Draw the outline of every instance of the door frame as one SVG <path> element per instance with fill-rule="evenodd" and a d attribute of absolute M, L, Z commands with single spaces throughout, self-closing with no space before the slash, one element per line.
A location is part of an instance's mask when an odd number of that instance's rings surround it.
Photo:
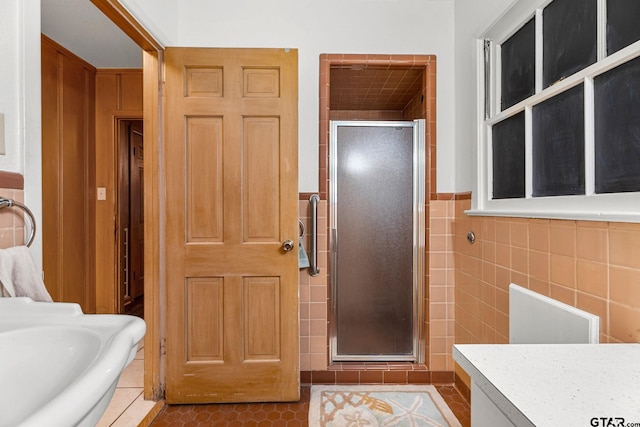
<path fill-rule="evenodd" d="M 129 148 L 128 139 L 125 140 L 124 133 L 126 124 L 135 121 L 143 121 L 142 117 L 134 115 L 119 115 L 114 117 L 114 123 L 115 129 L 114 133 L 115 139 L 114 143 L 116 164 L 116 171 L 115 175 L 116 179 L 115 191 L 115 207 L 116 211 L 115 220 L 115 227 L 117 234 L 116 238 L 115 263 L 117 281 L 114 293 L 116 312 L 123 315 L 125 306 L 124 296 L 122 291 L 123 271 L 123 248 L 124 240 L 122 235 L 123 221 L 123 213 L 128 203 L 128 196 L 126 201 L 123 197 L 125 188 L 122 188 L 130 182 L 130 175 L 127 174 L 127 178 L 126 183 L 123 179 L 123 167 L 129 167 Z M 126 165 L 122 164 L 126 161 Z"/>
<path fill-rule="evenodd" d="M 319 82 L 320 92 L 328 96 L 321 96 L 319 102 L 319 123 L 318 121 L 320 152 L 319 150 L 320 164 L 328 164 L 330 160 L 329 143 L 329 124 L 331 112 L 330 105 L 331 68 L 335 66 L 386 66 L 393 67 L 408 63 L 424 68 L 424 79 L 423 83 L 425 107 L 424 115 L 425 123 L 425 166 L 426 170 L 425 193 L 425 227 L 427 234 L 425 242 L 425 257 L 423 261 L 427 273 L 429 269 L 429 222 L 430 201 L 441 200 L 452 200 L 452 194 L 446 193 L 439 195 L 437 191 L 437 159 L 436 152 L 437 128 L 436 124 L 437 102 L 436 90 L 437 70 L 437 60 L 436 55 L 397 55 L 367 54 L 338 54 L 322 53 L 320 57 L 319 73 L 320 77 Z M 441 335 L 435 336 L 431 333 L 430 328 L 434 321 L 446 321 L 451 320 L 446 316 L 435 316 L 433 311 L 428 309 L 428 304 L 425 304 L 424 343 L 421 344 L 425 353 L 425 362 L 428 366 L 432 366 L 432 356 L 431 351 L 436 345 L 436 341 L 441 339 Z M 329 185 L 328 168 L 320 168 L 319 173 L 319 195 L 322 200 L 328 200 L 328 189 Z M 431 298 L 432 291 L 437 285 L 426 275 L 424 292 L 425 298 Z M 327 223 L 326 233 L 328 245 L 329 228 Z M 446 298 L 437 301 L 446 302 Z"/>
<path fill-rule="evenodd" d="M 339 240 L 337 223 L 338 183 L 337 173 L 338 165 L 337 147 L 338 141 L 338 127 L 342 126 L 351 127 L 411 127 L 413 132 L 413 149 L 412 153 L 413 185 L 412 197 L 413 203 L 413 240 L 412 244 L 413 250 L 412 260 L 413 266 L 412 323 L 413 327 L 413 352 L 410 358 L 406 355 L 397 356 L 393 355 L 373 355 L 367 356 L 361 355 L 347 356 L 339 354 L 337 348 L 337 287 L 338 283 L 337 268 L 331 268 L 329 276 L 330 302 L 330 330 L 329 349 L 330 363 L 344 361 L 361 361 L 365 362 L 384 361 L 409 361 L 413 363 L 425 364 L 425 330 L 424 326 L 425 314 L 424 287 L 425 283 L 426 229 L 425 224 L 425 202 L 426 192 L 425 187 L 426 177 L 425 132 L 426 124 L 424 118 L 415 120 L 381 121 L 333 120 L 329 122 L 330 134 L 330 152 L 334 154 L 330 157 L 329 168 L 330 183 L 329 187 L 329 238 L 330 266 L 337 266 L 337 241 Z"/>
<path fill-rule="evenodd" d="M 158 401 L 164 397 L 164 379 L 161 375 L 163 359 L 161 314 L 164 302 L 161 296 L 164 288 L 163 275 L 160 266 L 164 256 L 162 229 L 163 217 L 160 195 L 164 185 L 161 173 L 163 132 L 162 107 L 161 102 L 164 59 L 164 46 L 158 41 L 116 0 L 92 0 L 90 1 L 143 50 L 143 124 L 145 132 L 144 184 L 145 252 L 144 316 L 147 328 L 144 340 L 144 399 Z M 97 227 L 104 226 L 110 227 L 110 224 L 96 224 Z M 113 182 L 115 189 L 118 182 Z"/>

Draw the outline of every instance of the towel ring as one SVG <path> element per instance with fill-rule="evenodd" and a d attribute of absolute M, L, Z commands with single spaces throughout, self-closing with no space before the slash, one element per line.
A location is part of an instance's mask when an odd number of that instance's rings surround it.
<path fill-rule="evenodd" d="M 28 247 L 32 244 L 35 237 L 36 229 L 36 224 L 34 216 L 30 209 L 23 204 L 19 202 L 13 200 L 0 197 L 0 208 L 11 207 L 17 207 L 23 210 L 27 215 L 31 223 L 30 232 L 24 244 Z"/>
<path fill-rule="evenodd" d="M 303 222 L 299 219 L 299 237 L 302 237 L 304 235 L 305 231 L 305 227 Z"/>

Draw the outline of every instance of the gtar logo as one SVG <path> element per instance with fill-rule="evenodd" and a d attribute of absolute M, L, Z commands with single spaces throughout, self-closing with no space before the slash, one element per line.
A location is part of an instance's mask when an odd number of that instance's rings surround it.
<path fill-rule="evenodd" d="M 591 426 L 596 427 L 625 427 L 625 422 L 624 418 L 616 417 L 595 417 L 591 419 Z"/>

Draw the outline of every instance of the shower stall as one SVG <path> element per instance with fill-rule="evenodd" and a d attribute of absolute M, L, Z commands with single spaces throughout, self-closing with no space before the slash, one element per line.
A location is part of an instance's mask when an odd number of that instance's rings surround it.
<path fill-rule="evenodd" d="M 365 121 L 331 121 L 330 146 L 330 205 L 331 361 L 401 361 L 424 362 L 423 308 L 425 227 L 425 173 L 424 120 L 410 121 L 377 122 Z"/>

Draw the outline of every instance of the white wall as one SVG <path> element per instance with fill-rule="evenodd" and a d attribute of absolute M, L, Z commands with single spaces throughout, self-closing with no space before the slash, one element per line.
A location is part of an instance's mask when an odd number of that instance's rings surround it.
<path fill-rule="evenodd" d="M 525 0 L 329 0 L 322 2 L 296 0 L 230 0 L 223 2 L 204 0 L 119 0 L 163 45 L 235 47 L 294 47 L 299 49 L 299 84 L 300 192 L 312 192 L 318 190 L 318 58 L 321 53 L 434 54 L 438 57 L 437 118 L 438 192 L 455 192 L 472 190 L 475 182 L 476 121 L 476 64 L 475 39 L 513 3 L 519 3 Z M 40 0 L 1 0 L 0 5 L 0 112 L 5 114 L 6 155 L 0 155 L 0 169 L 25 175 L 25 201 L 34 212 L 39 225 L 42 217 L 41 188 Z M 37 263 L 41 263 L 41 233 L 37 233 L 32 252 Z"/>
<path fill-rule="evenodd" d="M 162 28 L 169 36 L 162 40 L 166 45 L 212 47 L 294 47 L 299 49 L 299 191 L 304 192 L 318 191 L 318 57 L 321 53 L 436 54 L 438 59 L 437 72 L 437 192 L 473 191 L 476 178 L 477 99 L 476 40 L 509 6 L 526 0 L 327 0 L 320 2 L 293 0 L 240 0 L 217 2 L 206 0 L 162 0 L 163 8 L 157 8 L 155 0 L 119 0 L 149 29 Z M 176 17 L 178 21 L 176 34 L 174 24 Z"/>
<path fill-rule="evenodd" d="M 437 117 L 438 191 L 453 191 L 454 129 L 453 35 L 453 1 L 407 0 L 334 0 L 314 1 L 288 0 L 239 0 L 220 2 L 205 0 L 181 0 L 179 8 L 179 43 L 183 46 L 234 47 L 290 47 L 299 49 L 299 191 L 304 192 L 318 191 L 319 54 L 325 53 L 416 54 L 437 54 Z"/>
<path fill-rule="evenodd" d="M 140 22 L 144 25 L 146 30 L 159 42 L 166 47 L 178 44 L 178 8 L 179 0 L 118 0 L 120 4 Z"/>
<path fill-rule="evenodd" d="M 20 61 L 18 59 L 22 57 L 20 50 L 21 27 L 20 6 L 20 0 L 9 0 L 1 3 L 0 10 L 0 51 L 2 58 L 15 58 L 16 60 L 4 60 L 0 62 L 0 110 L 5 115 L 5 155 L 0 155 L 0 170 L 23 173 L 23 166 L 21 160 L 23 156 L 22 152 L 23 148 L 21 132 L 21 121 L 22 123 L 20 91 L 23 85 L 22 81 Z"/>
<path fill-rule="evenodd" d="M 174 44 L 173 33 L 168 34 L 166 45 L 206 47 L 290 47 L 299 49 L 299 191 L 304 192 L 318 191 L 319 55 L 323 53 L 396 54 L 436 54 L 438 63 L 437 110 L 438 165 L 438 191 L 447 192 L 454 190 L 454 82 L 451 77 L 454 72 L 453 37 L 453 0 L 325 0 L 321 2 L 294 0 L 238 0 L 219 2 L 204 0 L 163 0 L 167 10 L 159 11 L 154 0 L 120 0 L 142 24 L 155 34 L 154 28 L 171 28 L 174 18 L 178 16 L 178 39 Z"/>
<path fill-rule="evenodd" d="M 297 0 L 237 0 L 221 2 L 206 0 L 121 0 L 122 4 L 164 45 L 238 47 L 295 47 L 299 49 L 299 83 L 300 191 L 310 192 L 318 190 L 318 56 L 322 53 L 345 53 L 434 54 L 438 56 L 437 115 L 438 192 L 454 192 L 472 190 L 475 180 L 476 101 L 476 66 L 474 40 L 511 4 L 525 0 L 339 0 L 316 2 Z M 0 9 L 0 110 L 5 116 L 6 155 L 0 155 L 0 170 L 25 174 L 25 201 L 35 213 L 40 225 L 41 217 L 40 18 L 40 0 L 1 0 Z M 37 261 L 41 260 L 41 234 L 37 234 L 32 250 Z"/>
<path fill-rule="evenodd" d="M 487 28 L 513 4 L 519 0 L 455 0 L 455 133 L 456 137 L 455 170 L 455 192 L 471 191 L 475 189 L 476 173 L 476 150 L 478 125 L 477 74 L 477 40 Z"/>
<path fill-rule="evenodd" d="M 37 224 L 42 224 L 41 145 L 40 32 L 40 0 L 1 0 L 0 5 L 0 86 L 0 113 L 5 114 L 5 155 L 0 155 L 0 170 L 23 174 L 25 181 L 25 202 L 35 214 Z M 38 232 L 30 250 L 36 262 L 41 267 L 42 250 L 41 246 L 42 236 Z"/>

